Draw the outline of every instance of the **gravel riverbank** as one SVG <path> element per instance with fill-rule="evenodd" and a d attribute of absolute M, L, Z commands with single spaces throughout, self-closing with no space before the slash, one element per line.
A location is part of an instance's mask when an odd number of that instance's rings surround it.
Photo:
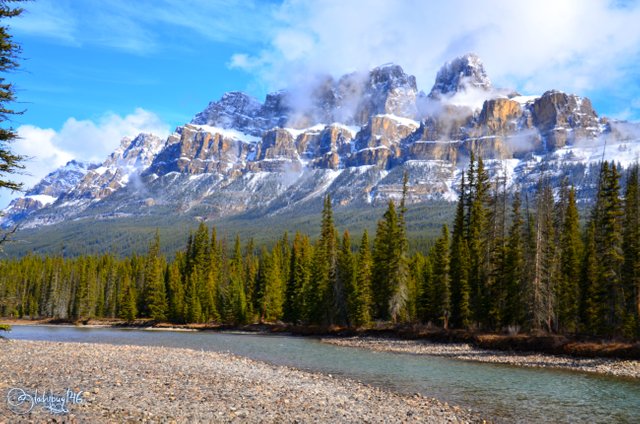
<path fill-rule="evenodd" d="M 479 349 L 464 343 L 454 343 L 448 344 L 425 341 L 414 341 L 364 337 L 355 337 L 351 338 L 324 338 L 322 342 L 334 345 L 368 349 L 378 351 L 438 356 L 471 361 L 506 364 L 529 367 L 556 368 L 590 372 L 601 374 L 635 378 L 640 378 L 640 361 L 634 360 L 619 360 L 603 358 L 577 358 L 534 353 L 524 353 L 499 351 Z"/>
<path fill-rule="evenodd" d="M 466 411 L 419 395 L 407 396 L 393 393 L 346 379 L 267 364 L 231 354 L 171 348 L 12 340 L 0 340 L 0 423 L 61 421 L 82 423 L 131 422 L 278 422 L 413 422 L 450 423 L 482 421 Z M 7 395 L 11 388 L 19 388 L 31 393 L 37 389 L 39 394 L 48 390 L 60 396 L 67 388 L 82 393 L 82 403 L 68 405 L 69 415 L 56 416 L 38 406 L 28 415 L 17 415 L 7 406 Z"/>

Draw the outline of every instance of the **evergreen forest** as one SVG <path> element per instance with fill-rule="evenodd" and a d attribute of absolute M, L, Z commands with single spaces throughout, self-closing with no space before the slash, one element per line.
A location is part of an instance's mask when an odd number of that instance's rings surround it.
<path fill-rule="evenodd" d="M 462 177 L 455 218 L 451 225 L 443 225 L 439 236 L 427 251 L 410 252 L 405 225 L 407 176 L 400 202 L 390 201 L 373 234 L 339 232 L 334 222 L 330 196 L 325 197 L 319 237 L 312 241 L 306 233 L 284 234 L 269 247 L 256 245 L 253 240 L 219 238 L 217 230 L 203 223 L 188 235 L 184 248 L 171 261 L 162 255 L 157 231 L 145 254 L 121 258 L 110 254 L 73 257 L 31 255 L 0 261 L 0 317 L 79 319 L 120 318 L 129 321 L 139 318 L 175 323 L 221 323 L 237 325 L 259 322 L 281 322 L 302 325 L 366 327 L 378 322 L 405 323 L 427 323 L 445 329 L 478 329 L 487 331 L 538 332 L 637 339 L 640 334 L 640 192 L 638 164 L 627 169 L 625 188 L 621 186 L 621 169 L 613 163 L 602 163 L 597 193 L 587 217 L 579 215 L 574 188 L 564 184 L 555 190 L 546 179 L 541 177 L 535 194 L 508 191 L 504 178 L 490 178 L 482 160 L 473 158 Z"/>

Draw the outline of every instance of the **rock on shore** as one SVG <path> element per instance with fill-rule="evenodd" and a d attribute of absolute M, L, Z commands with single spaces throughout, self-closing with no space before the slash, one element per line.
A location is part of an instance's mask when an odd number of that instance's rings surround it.
<path fill-rule="evenodd" d="M 273 365 L 230 354 L 161 347 L 118 346 L 102 344 L 69 343 L 9 340 L 0 342 L 0 392 L 4 398 L 0 402 L 0 423 L 61 421 L 101 423 L 112 422 L 278 422 L 410 422 L 453 423 L 482 421 L 465 411 L 419 395 L 407 396 L 364 385 L 355 381 Z M 37 408 L 28 415 L 17 415 L 7 408 L 6 395 L 12 387 L 64 394 L 65 389 L 83 392 L 83 403 L 69 405 L 69 416 L 56 416 Z"/>
<path fill-rule="evenodd" d="M 452 343 L 448 344 L 423 341 L 385 339 L 369 337 L 353 337 L 351 338 L 324 338 L 323 342 L 340 346 L 363 348 L 378 351 L 438 356 L 472 361 L 492 363 L 500 363 L 520 366 L 550 368 L 557 368 L 634 378 L 640 378 L 640 361 L 634 360 L 620 360 L 604 358 L 575 358 L 567 356 L 559 356 L 535 353 L 521 353 L 480 349 L 465 343 Z"/>

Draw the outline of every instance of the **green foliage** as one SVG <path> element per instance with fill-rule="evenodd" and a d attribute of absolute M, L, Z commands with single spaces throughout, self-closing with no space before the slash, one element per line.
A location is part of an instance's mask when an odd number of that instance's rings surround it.
<path fill-rule="evenodd" d="M 297 232 L 294 239 L 291 254 L 289 278 L 287 284 L 285 292 L 284 320 L 288 322 L 297 323 L 301 322 L 305 316 L 305 303 L 304 292 L 305 288 L 309 287 L 312 275 L 311 273 L 313 253 L 311 244 L 308 237 Z"/>
<path fill-rule="evenodd" d="M 18 60 L 22 49 L 14 40 L 9 32 L 10 28 L 6 20 L 18 16 L 23 12 L 22 8 L 9 6 L 8 2 L 3 2 L 0 6 L 0 48 L 1 59 L 0 64 L 0 124 L 3 124 L 0 128 L 0 188 L 5 188 L 13 191 L 22 189 L 22 184 L 11 180 L 10 176 L 25 168 L 23 162 L 25 158 L 12 152 L 9 145 L 13 141 L 19 136 L 12 127 L 7 127 L 5 123 L 10 120 L 10 115 L 18 115 L 22 113 L 11 108 L 10 104 L 16 101 L 15 86 L 6 80 L 5 75 L 15 71 L 19 66 Z"/>
<path fill-rule="evenodd" d="M 337 262 L 335 290 L 335 295 L 336 301 L 335 305 L 334 322 L 340 325 L 346 325 L 351 322 L 350 317 L 355 314 L 351 310 L 357 305 L 358 292 L 356 268 L 356 262 L 352 250 L 349 231 L 345 231 L 343 235 L 341 247 L 338 253 Z"/>
<path fill-rule="evenodd" d="M 372 260 L 368 232 L 364 230 L 356 259 L 356 269 L 355 284 L 349 296 L 349 317 L 351 324 L 357 327 L 367 325 L 371 319 L 372 297 L 371 291 L 372 271 Z"/>
<path fill-rule="evenodd" d="M 154 239 L 150 246 L 146 261 L 144 290 L 146 298 L 146 303 L 148 310 L 149 317 L 157 321 L 164 321 L 167 319 L 168 307 L 165 286 L 164 270 L 165 266 L 164 262 L 160 256 L 160 238 L 157 230 Z"/>
<path fill-rule="evenodd" d="M 408 244 L 406 238 L 404 215 L 402 211 L 398 215 L 394 202 L 390 201 L 382 220 L 379 221 L 374 242 L 373 257 L 373 275 L 372 284 L 374 296 L 374 319 L 390 319 L 395 322 L 400 321 L 406 315 L 408 272 L 408 265 L 407 256 Z"/>
<path fill-rule="evenodd" d="M 433 306 L 433 318 L 446 329 L 448 328 L 449 320 L 451 313 L 450 270 L 449 245 L 449 234 L 448 227 L 444 224 L 441 237 L 437 240 L 433 250 L 433 261 L 431 278 L 433 290 L 432 304 Z"/>
<path fill-rule="evenodd" d="M 632 337 L 640 335 L 640 183 L 639 178 L 640 171 L 637 163 L 628 172 L 624 203 L 623 242 L 624 261 L 621 272 L 625 297 L 625 308 L 627 312 L 624 327 L 624 332 L 627 337 Z"/>
<path fill-rule="evenodd" d="M 514 327 L 523 323 L 525 319 L 525 300 L 522 294 L 525 289 L 524 271 L 525 263 L 525 249 L 523 236 L 524 222 L 521 211 L 521 200 L 520 193 L 516 193 L 512 204 L 511 221 L 511 225 L 509 231 L 504 271 L 505 307 L 503 315 L 503 324 Z"/>
<path fill-rule="evenodd" d="M 494 331 L 526 329 L 632 338 L 638 336 L 640 248 L 638 168 L 630 170 L 623 202 L 620 197 L 619 177 L 616 166 L 603 164 L 597 199 L 582 238 L 574 189 L 564 186 L 556 202 L 551 186 L 543 179 L 531 203 L 527 193 L 515 195 L 508 215 L 506 193 L 500 179 L 491 190 L 482 161 L 473 161 L 461 183 L 462 193 L 456 209 L 452 234 L 444 224 L 438 239 L 427 248 L 410 255 L 406 219 L 412 212 L 406 208 L 404 196 L 398 207 L 391 201 L 378 224 L 372 251 L 367 230 L 355 249 L 348 230 L 338 237 L 330 197 L 325 197 L 318 239 L 312 244 L 310 236 L 297 231 L 292 242 L 286 231 L 271 244 L 262 244 L 258 253 L 254 239 L 249 239 L 244 249 L 239 235 L 231 247 L 203 222 L 188 235 L 186 246 L 168 259 L 162 254 L 159 230 L 152 239 L 145 254 L 119 258 L 109 254 L 66 258 L 59 255 L 39 257 L 32 255 L 0 261 L 0 315 L 8 317 L 82 319 L 97 317 L 118 317 L 130 321 L 139 317 L 181 323 L 220 323 L 237 324 L 279 321 L 307 325 L 367 326 L 374 320 L 408 323 L 419 321 L 447 328 L 473 328 L 475 324 Z"/>
<path fill-rule="evenodd" d="M 560 273 L 558 285 L 558 321 L 560 329 L 565 332 L 573 333 L 578 331 L 579 317 L 579 285 L 576 276 L 580 275 L 580 260 L 582 253 L 582 241 L 580 237 L 579 221 L 579 217 L 575 199 L 575 191 L 572 187 L 569 192 L 560 235 Z"/>

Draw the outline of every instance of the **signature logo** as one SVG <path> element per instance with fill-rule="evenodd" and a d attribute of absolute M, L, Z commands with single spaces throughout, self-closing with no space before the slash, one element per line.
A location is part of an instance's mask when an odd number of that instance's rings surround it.
<path fill-rule="evenodd" d="M 53 414 L 66 414 L 69 412 L 68 405 L 83 403 L 82 395 L 82 391 L 75 392 L 67 388 L 64 395 L 57 395 L 49 391 L 45 391 L 42 393 L 37 390 L 30 392 L 21 388 L 11 388 L 7 393 L 7 404 L 9 409 L 16 414 L 24 415 L 33 411 L 38 407 Z"/>

